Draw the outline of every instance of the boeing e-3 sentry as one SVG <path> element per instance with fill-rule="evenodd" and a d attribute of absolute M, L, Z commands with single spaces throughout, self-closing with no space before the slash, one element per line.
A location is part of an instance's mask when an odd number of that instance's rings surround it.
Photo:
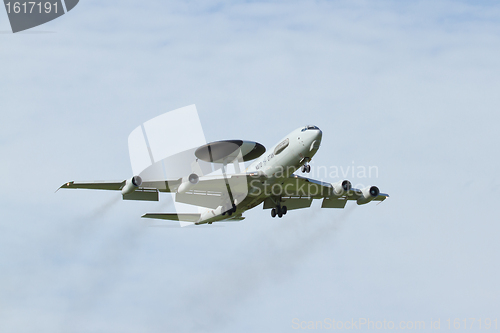
<path fill-rule="evenodd" d="M 175 202 L 197 207 L 196 212 L 154 213 L 143 214 L 142 218 L 147 218 L 187 222 L 197 225 L 222 221 L 238 221 L 244 219 L 243 213 L 263 203 L 263 209 L 269 209 L 272 217 L 282 217 L 292 210 L 310 207 L 313 199 L 323 199 L 321 208 L 344 208 L 347 202 L 351 200 L 361 205 L 374 201 L 384 201 L 389 195 L 380 192 L 376 186 L 371 186 L 361 189 L 352 188 L 350 180 L 344 180 L 334 183 L 328 183 L 312 179 L 296 174 L 299 170 L 303 173 L 309 173 L 311 169 L 310 162 L 320 148 L 323 133 L 317 126 L 309 125 L 298 128 L 291 132 L 266 152 L 264 146 L 256 142 L 241 140 L 228 140 L 209 143 L 187 152 L 189 166 L 183 171 L 186 175 L 172 179 L 162 177 L 165 172 L 148 173 L 142 173 L 124 181 L 100 182 L 68 182 L 60 187 L 67 189 L 96 189 L 121 191 L 124 200 L 136 200 L 159 201 L 159 192 L 172 193 L 175 197 Z M 210 172 L 203 172 L 200 163 L 211 166 Z M 253 161 L 243 172 L 240 166 L 249 161 Z M 167 163 L 176 163 L 174 159 L 161 161 L 163 166 Z"/>

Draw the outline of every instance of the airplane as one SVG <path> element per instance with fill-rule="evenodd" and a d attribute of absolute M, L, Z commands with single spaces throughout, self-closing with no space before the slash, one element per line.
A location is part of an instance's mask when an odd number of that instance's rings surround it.
<path fill-rule="evenodd" d="M 320 148 L 323 133 L 317 126 L 307 125 L 294 130 L 282 139 L 267 152 L 264 146 L 257 142 L 240 140 L 227 140 L 212 142 L 198 147 L 194 152 L 193 163 L 204 162 L 218 166 L 220 173 L 203 175 L 194 172 L 181 178 L 168 180 L 160 179 L 143 179 L 138 175 L 123 181 L 101 182 L 66 182 L 59 189 L 93 189 L 121 191 L 124 200 L 136 200 L 159 201 L 159 192 L 174 193 L 176 202 L 188 204 L 199 208 L 197 213 L 145 213 L 142 218 L 187 222 L 196 225 L 208 224 L 225 221 L 240 221 L 244 219 L 243 213 L 263 203 L 263 209 L 270 209 L 271 216 L 281 218 L 291 210 L 306 208 L 310 207 L 314 199 L 323 199 L 321 208 L 344 208 L 348 200 L 355 201 L 359 206 L 374 201 L 383 201 L 389 197 L 375 186 L 371 186 L 361 189 L 352 188 L 350 180 L 342 180 L 332 184 L 304 177 L 296 174 L 299 169 L 303 173 L 309 173 L 311 169 L 310 162 Z M 240 171 L 239 162 L 253 161 L 244 172 Z M 234 172 L 230 173 L 228 169 L 234 165 Z"/>

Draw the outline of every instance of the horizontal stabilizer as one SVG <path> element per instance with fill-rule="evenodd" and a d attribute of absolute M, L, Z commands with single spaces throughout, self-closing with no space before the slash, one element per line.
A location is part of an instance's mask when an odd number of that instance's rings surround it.
<path fill-rule="evenodd" d="M 195 213 L 178 213 L 180 214 L 174 213 L 148 213 L 141 216 L 144 218 L 159 219 L 175 221 L 193 222 L 197 222 L 200 218 L 201 214 Z"/>

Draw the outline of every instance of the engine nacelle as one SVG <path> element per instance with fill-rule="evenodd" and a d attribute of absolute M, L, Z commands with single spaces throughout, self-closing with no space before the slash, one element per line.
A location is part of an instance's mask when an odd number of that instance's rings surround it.
<path fill-rule="evenodd" d="M 371 201 L 376 198 L 379 194 L 380 193 L 379 189 L 375 186 L 370 186 L 372 187 L 367 187 L 362 190 L 361 189 L 362 195 L 359 199 L 358 197 L 357 204 L 360 205 L 365 204 Z"/>
<path fill-rule="evenodd" d="M 333 184 L 332 185 L 334 192 L 333 194 L 337 196 L 341 196 L 346 194 L 352 187 L 352 186 L 351 182 L 347 180 L 343 180 Z"/>
<path fill-rule="evenodd" d="M 142 180 L 141 177 L 137 176 L 135 176 L 128 180 L 127 180 L 124 186 L 121 191 L 123 195 L 129 194 L 133 192 L 142 184 Z"/>
<path fill-rule="evenodd" d="M 179 186 L 177 190 L 177 193 L 184 193 L 188 191 L 195 185 L 199 182 L 199 177 L 197 174 L 193 173 L 188 176 L 189 177 L 185 177 L 182 179 L 182 183 Z"/>

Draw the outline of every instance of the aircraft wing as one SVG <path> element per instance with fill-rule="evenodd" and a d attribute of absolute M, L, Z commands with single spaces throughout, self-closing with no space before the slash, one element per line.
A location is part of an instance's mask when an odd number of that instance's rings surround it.
<path fill-rule="evenodd" d="M 122 181 L 99 181 L 81 182 L 71 181 L 60 186 L 60 189 L 64 189 L 68 188 L 73 189 L 84 189 L 107 190 L 121 190 L 126 183 L 126 179 Z M 212 176 L 204 176 L 199 178 L 199 182 L 191 187 L 190 188 L 191 191 L 205 191 L 220 192 L 225 191 L 226 183 L 222 175 L 216 175 Z M 141 185 L 137 188 L 142 189 L 156 189 L 161 192 L 175 192 L 184 179 L 180 178 L 180 179 L 173 180 L 143 181 Z M 246 178 L 251 175 L 245 173 L 228 175 L 227 178 L 231 187 L 242 184 L 233 190 L 244 193 L 247 186 Z"/>
<path fill-rule="evenodd" d="M 333 188 L 332 184 L 300 176 L 293 174 L 292 176 L 285 180 L 282 184 L 283 193 L 282 196 L 287 197 L 303 197 L 322 198 L 327 196 L 333 193 Z"/>
<path fill-rule="evenodd" d="M 126 181 L 105 181 L 83 182 L 78 182 L 72 181 L 64 184 L 59 188 L 62 189 L 66 188 L 75 189 L 88 189 L 109 190 L 120 190 L 124 186 Z"/>
<path fill-rule="evenodd" d="M 328 198 L 336 195 L 332 184 L 296 175 L 291 175 L 282 185 L 284 194 L 282 195 L 285 197 L 291 197 L 296 196 L 300 197 L 323 198 Z M 350 190 L 345 192 L 345 194 L 339 197 L 344 197 L 348 200 L 356 200 L 362 197 L 363 193 L 361 189 L 351 188 Z M 389 195 L 384 193 L 380 193 L 371 201 L 384 201 Z"/>
<path fill-rule="evenodd" d="M 337 195 L 332 184 L 296 175 L 292 175 L 281 184 L 281 197 L 282 205 L 286 205 L 288 210 L 298 209 L 310 207 L 313 199 L 323 199 L 322 208 L 344 208 L 348 200 L 356 200 L 360 204 L 366 203 L 358 200 L 364 196 L 363 190 L 352 188 L 348 191 L 344 191 L 342 195 Z M 264 209 L 268 209 L 276 207 L 277 197 L 271 196 L 264 201 Z M 383 201 L 390 196 L 384 193 L 378 193 L 376 197 L 370 199 L 365 202 L 374 201 Z"/>
<path fill-rule="evenodd" d="M 177 188 L 181 183 L 183 179 L 177 179 L 179 180 L 158 181 L 143 181 L 141 187 L 148 188 L 154 188 L 161 192 L 175 192 Z"/>
<path fill-rule="evenodd" d="M 225 180 L 222 174 L 205 176 L 200 177 L 198 183 L 189 186 L 189 189 L 176 194 L 176 201 L 193 205 L 211 208 L 216 208 L 222 204 L 228 192 L 228 186 L 232 193 L 235 197 L 244 196 L 248 193 L 248 177 L 255 177 L 256 174 L 239 173 L 227 175 Z M 185 180 L 181 178 L 174 180 L 165 180 L 153 181 L 149 180 L 143 181 L 133 192 L 122 195 L 124 200 L 133 200 L 156 201 L 160 200 L 158 192 L 169 192 L 176 193 L 179 187 Z M 104 181 L 82 182 L 71 181 L 62 185 L 59 189 L 85 189 L 121 191 L 127 183 L 125 179 L 124 181 Z M 255 180 L 261 178 L 251 178 Z"/>
<path fill-rule="evenodd" d="M 185 192 L 176 194 L 175 200 L 182 203 L 214 209 L 221 205 L 224 205 L 227 201 L 229 190 L 235 199 L 243 200 L 249 192 L 249 183 L 253 180 L 260 180 L 265 177 L 253 173 L 251 174 L 241 173 L 239 174 L 227 175 L 227 180 L 221 175 L 219 175 L 200 177 L 199 182 L 191 187 Z"/>
<path fill-rule="evenodd" d="M 126 184 L 126 180 L 122 181 L 104 181 L 82 182 L 78 182 L 72 181 L 64 184 L 58 189 L 83 189 L 104 190 L 121 191 Z M 157 182 L 153 184 L 145 182 L 139 187 L 138 187 L 130 193 L 122 194 L 123 200 L 155 201 L 159 201 L 159 195 L 158 193 L 160 190 L 150 185 L 158 186 Z M 168 185 L 163 184 L 164 189 L 166 185 L 168 190 Z"/>
<path fill-rule="evenodd" d="M 121 181 L 99 181 L 81 182 L 71 181 L 66 183 L 62 185 L 59 189 L 83 189 L 106 190 L 114 190 L 118 191 L 122 189 L 126 184 L 126 180 Z M 150 189 L 156 189 L 161 192 L 171 192 L 170 187 L 176 187 L 181 183 L 181 179 L 177 180 L 167 181 L 144 181 L 138 189 L 139 190 Z"/>
<path fill-rule="evenodd" d="M 222 175 L 216 175 L 212 176 L 208 176 L 200 177 L 199 182 L 190 189 L 194 191 L 205 191 L 220 192 L 227 191 L 226 186 L 226 181 Z M 228 174 L 227 177 L 228 184 L 230 185 L 232 191 L 239 192 L 247 192 L 248 190 L 247 178 L 249 175 L 245 173 L 239 174 Z"/>

